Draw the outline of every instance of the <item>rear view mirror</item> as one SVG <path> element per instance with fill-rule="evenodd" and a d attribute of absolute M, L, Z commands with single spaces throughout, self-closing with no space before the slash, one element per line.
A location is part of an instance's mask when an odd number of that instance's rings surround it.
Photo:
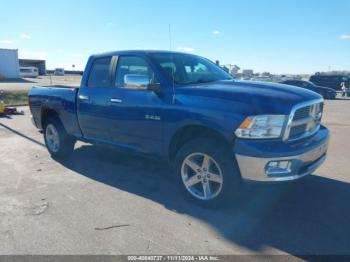
<path fill-rule="evenodd" d="M 149 77 L 145 75 L 131 74 L 126 74 L 124 77 L 124 79 L 125 87 L 133 89 L 148 89 L 148 87 L 150 83 Z"/>

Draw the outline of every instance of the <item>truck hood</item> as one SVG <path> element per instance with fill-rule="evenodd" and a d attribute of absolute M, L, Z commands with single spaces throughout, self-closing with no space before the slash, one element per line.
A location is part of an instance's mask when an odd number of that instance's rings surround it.
<path fill-rule="evenodd" d="M 262 82 L 228 80 L 226 81 L 219 81 L 211 83 L 194 85 L 175 88 L 176 96 L 179 102 L 183 100 L 182 98 L 186 97 L 194 103 L 200 104 L 204 102 L 201 98 L 205 100 L 211 99 L 210 105 L 219 109 L 231 111 L 240 111 L 251 114 L 289 114 L 292 107 L 296 104 L 316 99 L 321 99 L 322 97 L 316 93 L 305 89 L 288 85 Z"/>

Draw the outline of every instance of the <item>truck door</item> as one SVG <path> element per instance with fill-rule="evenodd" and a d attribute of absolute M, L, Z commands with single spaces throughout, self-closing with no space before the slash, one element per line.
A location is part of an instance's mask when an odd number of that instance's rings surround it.
<path fill-rule="evenodd" d="M 112 59 L 111 55 L 106 57 L 101 57 L 95 58 L 90 66 L 90 71 L 85 73 L 89 74 L 86 83 L 82 81 L 82 85 L 78 92 L 77 103 L 77 113 L 80 127 L 85 138 L 106 142 L 110 141 L 110 134 L 108 129 L 109 121 L 108 109 L 109 105 L 109 98 L 112 87 Z"/>
<path fill-rule="evenodd" d="M 110 134 L 112 139 L 116 144 L 146 153 L 160 154 L 162 146 L 162 109 L 164 102 L 161 96 L 155 92 L 150 90 L 145 87 L 131 87 L 125 85 L 125 80 L 127 76 L 145 78 L 146 75 L 151 83 L 157 82 L 154 72 L 144 57 L 128 55 L 118 56 L 117 61 L 114 85 L 115 87 L 111 93 L 109 99 Z"/>

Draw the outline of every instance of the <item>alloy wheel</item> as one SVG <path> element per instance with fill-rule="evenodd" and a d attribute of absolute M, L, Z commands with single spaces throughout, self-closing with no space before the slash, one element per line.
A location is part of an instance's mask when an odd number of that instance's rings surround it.
<path fill-rule="evenodd" d="M 192 153 L 186 157 L 183 161 L 181 168 L 181 172 L 182 180 L 188 192 L 192 194 L 195 197 L 202 200 L 209 200 L 214 198 L 219 195 L 222 190 L 223 184 L 223 175 L 219 165 L 217 163 L 212 157 L 204 153 Z"/>

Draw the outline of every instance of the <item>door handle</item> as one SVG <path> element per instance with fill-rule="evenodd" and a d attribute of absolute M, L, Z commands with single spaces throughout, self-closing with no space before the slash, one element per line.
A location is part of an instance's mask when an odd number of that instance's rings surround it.
<path fill-rule="evenodd" d="M 115 98 L 111 98 L 110 101 L 112 103 L 121 103 L 124 101 L 121 99 Z"/>
<path fill-rule="evenodd" d="M 79 100 L 89 100 L 89 96 L 81 95 L 78 96 Z"/>

